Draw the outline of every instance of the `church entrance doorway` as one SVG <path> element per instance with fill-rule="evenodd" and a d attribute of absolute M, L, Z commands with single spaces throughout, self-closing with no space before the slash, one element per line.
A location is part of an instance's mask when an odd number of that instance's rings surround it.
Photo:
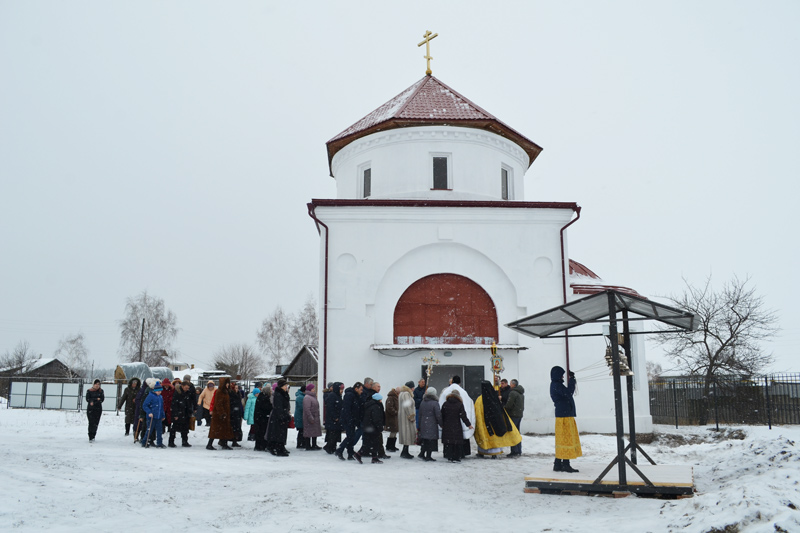
<path fill-rule="evenodd" d="M 474 402 L 481 394 L 481 382 L 484 378 L 484 372 L 485 370 L 483 366 L 447 365 L 438 365 L 433 367 L 431 376 L 428 386 L 436 388 L 439 393 L 450 384 L 450 379 L 454 376 L 458 375 L 461 379 L 461 385 L 467 392 Z M 421 378 L 426 379 L 427 366 L 421 366 Z"/>

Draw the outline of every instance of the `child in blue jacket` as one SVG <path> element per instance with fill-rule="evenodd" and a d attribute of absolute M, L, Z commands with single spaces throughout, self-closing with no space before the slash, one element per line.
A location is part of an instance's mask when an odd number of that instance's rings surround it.
<path fill-rule="evenodd" d="M 155 430 L 156 444 L 156 448 L 165 448 L 162 439 L 162 422 L 165 418 L 165 414 L 163 402 L 161 395 L 163 389 L 159 381 L 147 397 L 142 406 L 147 418 L 147 436 L 151 435 Z M 149 439 L 146 437 L 142 439 L 142 447 L 149 447 Z"/>

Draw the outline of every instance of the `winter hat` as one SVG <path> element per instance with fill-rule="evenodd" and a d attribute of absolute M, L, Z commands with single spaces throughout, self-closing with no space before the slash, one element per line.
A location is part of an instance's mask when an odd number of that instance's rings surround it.
<path fill-rule="evenodd" d="M 437 399 L 438 395 L 438 393 L 437 389 L 433 387 L 428 387 L 424 395 L 425 397 L 429 397 L 435 399 Z"/>
<path fill-rule="evenodd" d="M 310 392 L 314 390 L 315 388 L 315 387 L 314 383 L 308 383 L 305 388 L 306 392 Z"/>
<path fill-rule="evenodd" d="M 276 381 L 275 383 L 272 384 L 272 391 L 274 392 L 278 385 Z"/>
<path fill-rule="evenodd" d="M 252 392 L 254 395 L 258 395 L 261 392 L 259 388 L 254 388 Z"/>
<path fill-rule="evenodd" d="M 175 383 L 179 383 L 182 381 L 178 378 L 174 378 L 172 382 L 174 386 Z"/>
<path fill-rule="evenodd" d="M 280 388 L 284 386 L 288 383 L 287 380 L 283 379 L 279 379 L 276 384 L 277 387 Z"/>
<path fill-rule="evenodd" d="M 379 393 L 374 393 L 371 398 L 377 401 L 381 401 L 383 398 L 381 394 Z"/>
<path fill-rule="evenodd" d="M 329 382 L 327 385 L 328 390 L 329 389 L 332 389 L 334 384 L 333 382 Z"/>
<path fill-rule="evenodd" d="M 150 388 L 153 389 L 157 382 L 158 381 L 154 378 L 147 378 L 145 381 L 146 385 Z"/>
<path fill-rule="evenodd" d="M 299 389 L 300 392 L 305 392 L 307 389 L 307 385 L 301 385 Z"/>
<path fill-rule="evenodd" d="M 162 386 L 160 382 L 156 382 L 156 384 L 152 391 L 156 392 L 163 391 L 163 390 Z"/>
<path fill-rule="evenodd" d="M 191 376 L 188 374 L 187 374 L 183 376 L 183 380 L 186 381 L 191 381 Z"/>
<path fill-rule="evenodd" d="M 405 386 L 411 389 L 415 388 L 414 387 L 414 385 L 413 381 L 409 381 L 405 383 Z"/>

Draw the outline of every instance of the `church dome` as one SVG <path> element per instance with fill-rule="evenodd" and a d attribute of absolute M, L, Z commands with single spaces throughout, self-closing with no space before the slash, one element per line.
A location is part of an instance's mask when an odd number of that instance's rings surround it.
<path fill-rule="evenodd" d="M 338 198 L 406 198 L 484 200 L 523 200 L 522 177 L 542 149 L 521 134 L 432 76 L 426 76 L 328 141 L 327 146 L 331 175 L 337 179 Z"/>

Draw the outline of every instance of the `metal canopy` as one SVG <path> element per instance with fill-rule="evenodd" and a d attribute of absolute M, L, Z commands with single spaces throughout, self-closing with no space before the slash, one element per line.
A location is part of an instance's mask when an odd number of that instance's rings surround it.
<path fill-rule="evenodd" d="M 698 323 L 692 314 L 625 293 L 610 289 L 507 324 L 505 326 L 531 337 L 546 337 L 584 324 L 601 322 L 601 318 L 606 317 L 609 324 L 610 353 L 612 361 L 612 369 L 616 426 L 617 455 L 592 485 L 599 485 L 608 472 L 617 464 L 619 487 L 627 487 L 626 465 L 630 466 L 650 488 L 654 485 L 637 466 L 637 450 L 654 465 L 652 460 L 636 442 L 635 416 L 629 416 L 629 428 L 630 444 L 626 447 L 623 442 L 624 432 L 617 314 L 622 311 L 623 347 L 630 368 L 634 371 L 630 339 L 629 316 L 630 312 L 689 331 L 697 329 Z M 626 376 L 626 386 L 628 394 L 628 413 L 635 413 L 632 376 Z M 569 370 L 569 359 L 567 354 L 567 370 Z M 629 450 L 632 455 L 629 459 L 626 454 Z"/>
<path fill-rule="evenodd" d="M 624 310 L 686 330 L 695 330 L 699 325 L 693 314 L 645 299 L 610 289 L 509 323 L 505 326 L 530 337 L 546 337 L 588 323 L 596 322 L 600 319 Z M 613 300 L 613 308 L 608 304 Z"/>

